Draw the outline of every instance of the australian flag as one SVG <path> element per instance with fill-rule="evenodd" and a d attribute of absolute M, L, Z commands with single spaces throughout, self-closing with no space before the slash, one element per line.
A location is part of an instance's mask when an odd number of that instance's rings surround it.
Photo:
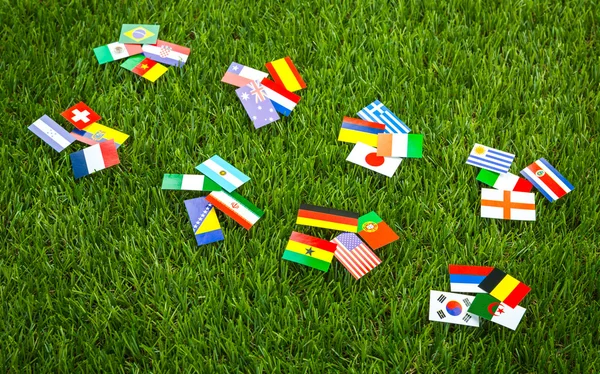
<path fill-rule="evenodd" d="M 383 104 L 378 100 L 376 100 L 364 108 L 357 114 L 362 120 L 386 124 L 385 133 L 399 133 L 404 134 L 408 133 L 412 130 Z"/>

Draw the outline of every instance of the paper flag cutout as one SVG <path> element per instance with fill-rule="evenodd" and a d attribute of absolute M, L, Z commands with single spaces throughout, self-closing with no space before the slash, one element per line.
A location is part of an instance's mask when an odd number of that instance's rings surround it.
<path fill-rule="evenodd" d="M 195 168 L 219 185 L 228 192 L 230 193 L 251 179 L 249 177 L 227 162 L 217 155 L 213 156 Z"/>
<path fill-rule="evenodd" d="M 175 174 L 164 174 L 161 190 L 178 190 L 201 191 L 222 191 L 221 187 L 209 178 L 203 175 Z"/>
<path fill-rule="evenodd" d="M 79 129 L 83 129 L 95 122 L 96 122 L 102 118 L 84 103 L 81 102 L 68 109 L 61 113 L 62 116 L 76 127 Z"/>
<path fill-rule="evenodd" d="M 357 280 L 369 272 L 374 268 L 381 263 L 381 261 L 370 248 L 365 245 L 355 233 L 342 233 L 331 241 L 336 244 L 337 248 L 335 252 L 335 256 L 342 264 L 353 276 Z"/>
<path fill-rule="evenodd" d="M 254 81 L 261 81 L 268 76 L 268 74 L 258 70 L 239 64 L 235 62 L 232 62 L 225 74 L 221 80 L 221 82 L 227 83 L 235 86 L 240 87 L 247 85 Z"/>
<path fill-rule="evenodd" d="M 66 148 L 75 141 L 75 138 L 47 115 L 44 115 L 27 128 L 32 132 L 58 152 L 62 152 Z"/>
<path fill-rule="evenodd" d="M 196 198 L 184 201 L 194 232 L 198 246 L 212 243 L 224 240 L 224 236 L 213 205 L 208 202 L 205 197 Z"/>
<path fill-rule="evenodd" d="M 467 160 L 466 164 L 474 166 L 499 173 L 507 173 L 514 159 L 515 155 L 479 144 L 476 143 L 473 148 Z"/>
<path fill-rule="evenodd" d="M 270 100 L 276 111 L 286 116 L 290 115 L 292 111 L 298 103 L 300 101 L 301 97 L 285 89 L 283 85 L 279 84 L 268 79 L 264 78 L 261 82 L 266 94 L 267 98 Z"/>
<path fill-rule="evenodd" d="M 275 81 L 276 82 L 283 85 L 288 91 L 293 92 L 307 87 L 306 85 L 289 56 L 266 64 L 267 69 Z"/>
<path fill-rule="evenodd" d="M 377 151 L 377 155 L 387 157 L 414 158 L 423 158 L 422 148 L 423 149 L 423 134 L 378 134 Z"/>
<path fill-rule="evenodd" d="M 70 154 L 71 163 L 75 179 L 82 177 L 115 165 L 119 164 L 119 160 L 116 146 L 113 140 L 109 140 Z"/>
<path fill-rule="evenodd" d="M 374 250 L 378 249 L 399 239 L 399 236 L 373 211 L 358 218 L 358 233 L 363 240 Z"/>
<path fill-rule="evenodd" d="M 455 293 L 430 290 L 430 297 L 429 320 L 439 322 L 469 326 L 475 327 L 479 327 L 479 317 L 478 317 L 467 312 L 470 305 L 473 303 L 474 297 Z"/>
<path fill-rule="evenodd" d="M 530 165 L 521 171 L 521 174 L 530 182 L 551 202 L 553 202 L 562 197 L 574 189 L 574 186 L 551 165 L 548 161 L 543 158 L 541 158 Z"/>
<path fill-rule="evenodd" d="M 385 130 L 385 125 L 378 123 L 366 121 L 349 117 L 344 117 L 337 141 L 341 141 L 355 144 L 361 142 L 370 146 L 376 147 L 378 140 L 378 134 L 383 134 Z"/>
<path fill-rule="evenodd" d="M 508 191 L 503 191 L 492 189 L 483 188 L 481 195 L 481 217 L 488 218 L 511 220 L 536 221 L 535 202 L 535 195 L 531 193 Z"/>
<path fill-rule="evenodd" d="M 514 331 L 518 326 L 526 310 L 526 309 L 518 305 L 514 308 L 509 307 L 495 298 L 488 294 L 480 294 L 475 296 L 474 300 L 468 310 L 469 313 L 501 325 Z"/>
<path fill-rule="evenodd" d="M 330 242 L 322 239 L 300 233 L 293 231 L 282 258 L 286 260 L 294 262 L 320 270 L 326 272 L 328 271 L 336 249 L 336 244 Z"/>
<path fill-rule="evenodd" d="M 94 145 L 109 140 L 114 140 L 116 147 L 118 148 L 128 139 L 129 135 L 100 124 L 96 122 L 81 130 L 76 129 L 71 132 L 71 135 L 80 142 L 90 145 Z"/>
<path fill-rule="evenodd" d="M 494 268 L 479 285 L 478 287 L 489 294 L 510 307 L 514 309 L 531 290 L 531 288 L 518 280 L 500 270 L 501 269 Z"/>
<path fill-rule="evenodd" d="M 349 232 L 356 232 L 357 230 L 359 214 L 351 212 L 305 204 L 302 204 L 299 209 L 296 224 L 300 225 L 316 227 Z"/>
<path fill-rule="evenodd" d="M 161 40 L 157 40 L 156 44 L 145 44 L 142 48 L 144 56 L 150 59 L 168 66 L 183 67 L 186 62 L 191 52 L 190 48 L 167 42 Z"/>
<path fill-rule="evenodd" d="M 362 120 L 385 124 L 386 128 L 386 133 L 408 133 L 412 130 L 383 104 L 378 99 L 364 108 L 357 114 Z"/>
<path fill-rule="evenodd" d="M 154 82 L 160 77 L 168 71 L 168 68 L 163 65 L 141 55 L 137 55 L 127 59 L 127 60 L 120 65 L 122 67 L 152 82 Z"/>
<path fill-rule="evenodd" d="M 490 171 L 482 168 L 477 175 L 477 180 L 489 186 L 499 190 L 523 192 L 530 192 L 533 186 L 530 182 L 509 172 L 502 174 Z"/>
<path fill-rule="evenodd" d="M 107 45 L 101 46 L 94 49 L 94 53 L 97 59 L 99 64 L 103 64 L 111 62 L 125 58 L 142 53 L 142 49 L 141 45 L 133 44 L 126 44 L 115 42 Z"/>
<path fill-rule="evenodd" d="M 255 223 L 265 214 L 265 213 L 236 192 L 228 193 L 224 191 L 216 191 L 209 194 L 206 199 L 218 209 L 233 219 L 245 229 L 250 230 Z"/>
<path fill-rule="evenodd" d="M 451 291 L 454 292 L 480 293 L 485 292 L 478 287 L 480 283 L 493 269 L 493 267 L 485 266 L 454 265 L 449 265 L 449 274 Z"/>
<path fill-rule="evenodd" d="M 254 81 L 249 84 L 241 87 L 236 90 L 236 93 L 240 101 L 244 107 L 248 115 L 252 121 L 255 128 L 260 128 L 276 121 L 280 118 L 275 109 L 271 101 L 267 97 L 264 87 L 257 81 Z"/>
<path fill-rule="evenodd" d="M 401 163 L 402 159 L 398 158 L 384 157 L 377 155 L 377 149 L 360 142 L 357 142 L 346 160 L 350 162 L 376 172 L 384 175 L 388 177 L 392 177 Z"/>
<path fill-rule="evenodd" d="M 152 44 L 156 43 L 158 36 L 160 25 L 129 24 L 123 24 L 121 30 L 119 42 L 129 44 Z"/>

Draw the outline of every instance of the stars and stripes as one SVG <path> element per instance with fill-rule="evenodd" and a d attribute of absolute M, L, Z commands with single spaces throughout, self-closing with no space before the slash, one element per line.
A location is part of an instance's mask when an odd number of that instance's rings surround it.
<path fill-rule="evenodd" d="M 342 264 L 357 280 L 359 279 L 381 263 L 381 261 L 370 248 L 365 245 L 355 233 L 344 233 L 339 235 L 330 242 L 337 244 L 337 249 L 335 252 L 335 256 Z"/>

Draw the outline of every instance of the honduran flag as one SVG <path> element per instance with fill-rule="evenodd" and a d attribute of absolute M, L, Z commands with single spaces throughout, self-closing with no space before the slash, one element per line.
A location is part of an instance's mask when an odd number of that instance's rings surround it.
<path fill-rule="evenodd" d="M 485 278 L 489 274 L 491 273 L 494 268 L 487 266 L 452 265 L 449 265 L 449 270 L 451 291 L 454 292 L 482 293 L 486 291 L 481 290 L 478 286 Z"/>
<path fill-rule="evenodd" d="M 76 179 L 118 164 L 120 163 L 117 152 L 116 146 L 114 140 L 109 140 L 70 154 L 70 156 L 73 172 Z"/>
<path fill-rule="evenodd" d="M 301 97 L 289 91 L 282 85 L 272 81 L 266 78 L 261 81 L 261 83 L 264 88 L 267 97 L 272 103 L 276 111 L 288 117 L 299 101 L 300 101 Z"/>
<path fill-rule="evenodd" d="M 528 180 L 551 202 L 559 199 L 574 189 L 574 186 L 551 165 L 548 161 L 543 158 L 541 158 L 530 165 L 521 171 L 521 174 Z"/>
<path fill-rule="evenodd" d="M 186 63 L 190 53 L 190 48 L 167 42 L 161 40 L 157 40 L 156 44 L 146 44 L 142 46 L 142 49 L 144 56 L 162 64 L 171 66 L 182 67 Z"/>

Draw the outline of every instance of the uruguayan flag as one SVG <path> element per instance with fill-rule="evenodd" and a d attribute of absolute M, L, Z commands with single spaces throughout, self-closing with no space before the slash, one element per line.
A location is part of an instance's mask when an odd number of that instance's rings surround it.
<path fill-rule="evenodd" d="M 404 134 L 408 133 L 412 130 L 383 104 L 378 100 L 375 101 L 361 110 L 358 115 L 362 120 L 380 123 L 386 125 L 385 133 L 400 133 Z"/>
<path fill-rule="evenodd" d="M 503 174 L 507 173 L 514 159 L 515 155 L 479 144 L 475 144 L 470 154 L 466 163 L 473 166 Z"/>

